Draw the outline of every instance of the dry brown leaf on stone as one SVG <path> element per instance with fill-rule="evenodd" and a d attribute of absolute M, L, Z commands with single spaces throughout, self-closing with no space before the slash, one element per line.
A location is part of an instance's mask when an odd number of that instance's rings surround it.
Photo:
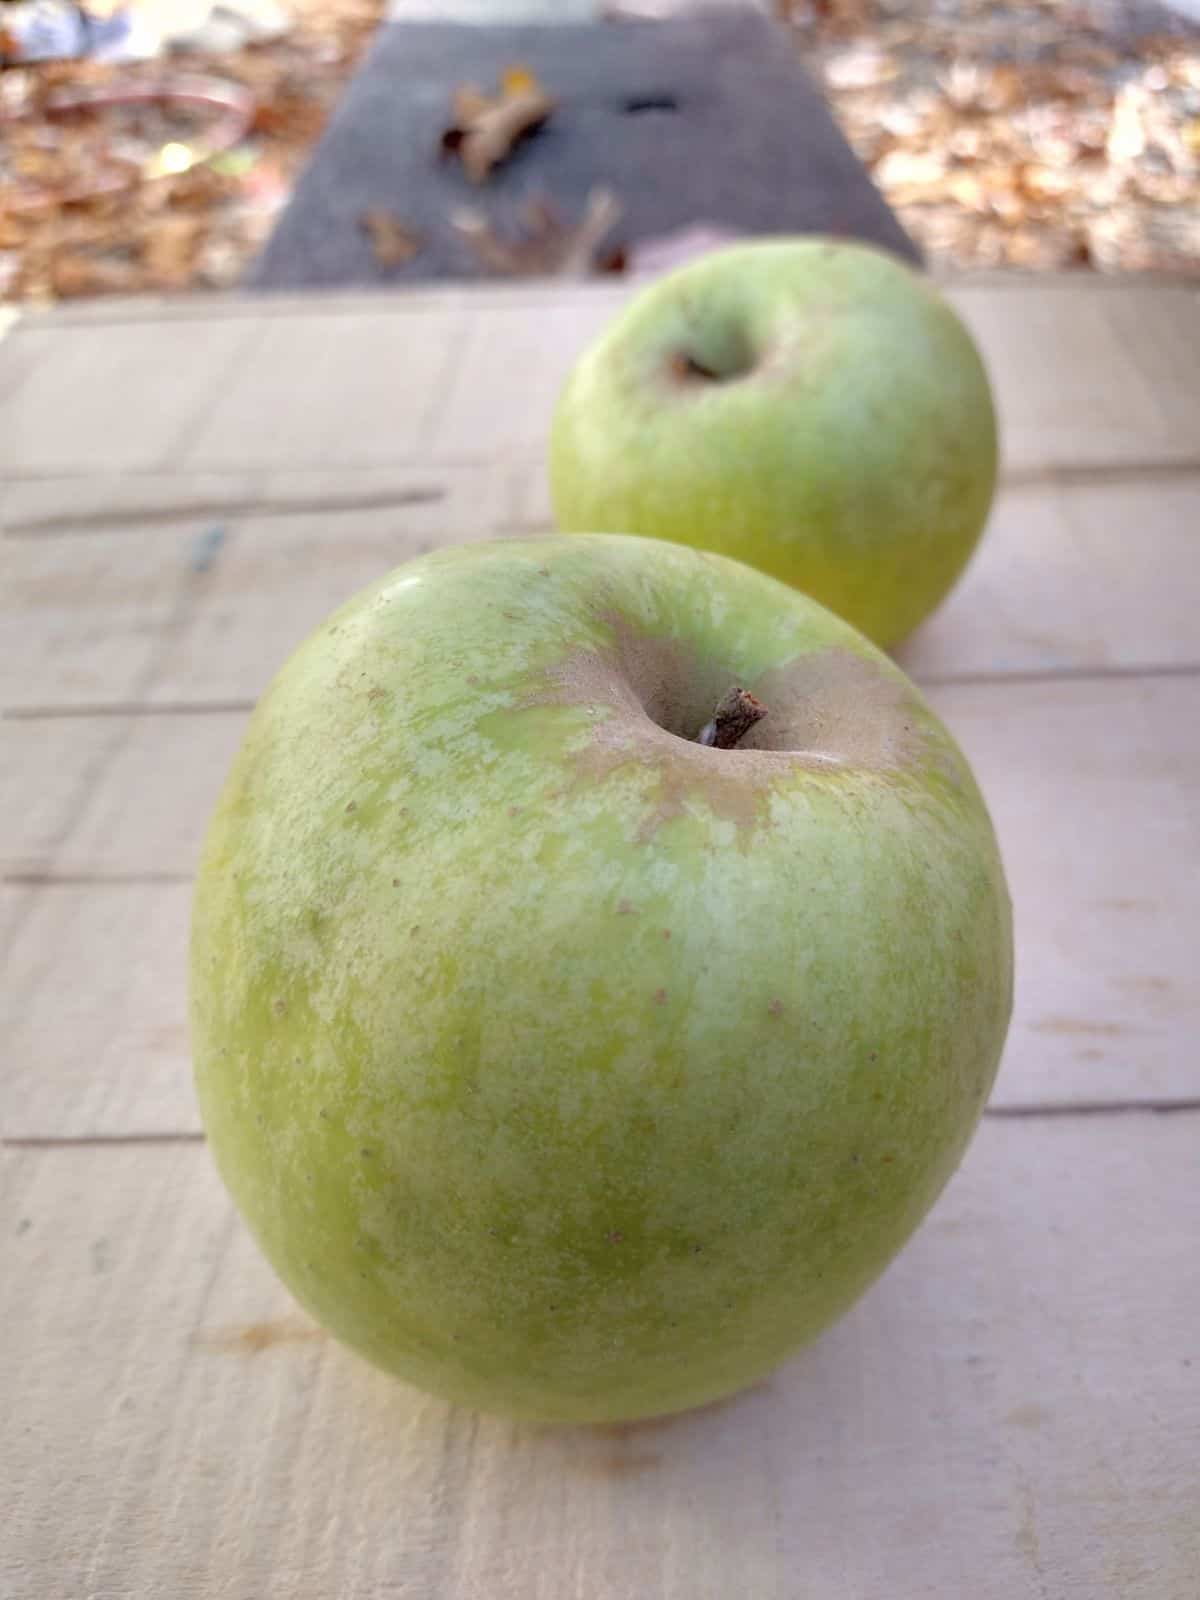
<path fill-rule="evenodd" d="M 595 188 L 589 193 L 582 218 L 575 224 L 567 224 L 551 201 L 544 196 L 532 196 L 523 207 L 521 236 L 514 239 L 497 234 L 489 220 L 480 212 L 462 207 L 451 216 L 452 225 L 470 246 L 481 263 L 491 271 L 507 276 L 572 278 L 588 276 L 594 271 L 606 269 L 596 260 L 599 246 L 620 218 L 622 207 L 614 192 L 606 188 Z"/>
<path fill-rule="evenodd" d="M 364 213 L 360 219 L 360 226 L 370 239 L 375 262 L 382 269 L 389 270 L 404 264 L 415 257 L 424 246 L 424 238 L 420 233 L 404 223 L 397 215 L 383 208 L 374 208 Z"/>
<path fill-rule="evenodd" d="M 454 154 L 459 158 L 470 181 L 476 185 L 485 182 L 495 167 L 508 158 L 519 143 L 542 127 L 556 107 L 556 102 L 542 87 L 532 72 L 522 67 L 511 67 L 503 74 L 499 96 L 490 98 L 471 85 L 460 86 L 454 93 L 451 124 L 442 132 L 440 144 L 442 154 Z"/>

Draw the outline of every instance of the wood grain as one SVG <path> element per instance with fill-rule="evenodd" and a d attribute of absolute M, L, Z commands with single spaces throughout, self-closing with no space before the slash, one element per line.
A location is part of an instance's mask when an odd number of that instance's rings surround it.
<path fill-rule="evenodd" d="M 0 469 L 17 479 L 63 473 L 311 467 L 314 452 L 347 466 L 427 465 L 433 460 L 483 463 L 516 453 L 541 456 L 554 398 L 577 355 L 636 289 L 630 285 L 530 293 L 528 289 L 491 290 L 477 303 L 460 294 L 419 294 L 317 303 L 291 300 L 268 311 L 257 296 L 206 316 L 154 313 L 21 319 L 0 347 Z M 1200 361 L 1200 302 L 1188 286 L 1127 286 L 1121 295 L 1088 281 L 1050 286 L 1026 280 L 1017 288 L 967 282 L 946 288 L 980 343 L 996 386 L 1009 468 L 1028 473 L 1069 466 L 1198 462 L 1200 442 L 1194 404 L 1194 373 Z M 118 381 L 140 396 L 137 409 L 110 404 Z"/>
<path fill-rule="evenodd" d="M 190 880 L 205 819 L 252 702 L 291 649 L 341 598 L 420 549 L 547 522 L 542 450 L 555 393 L 578 350 L 629 295 L 629 286 L 534 287 L 313 301 L 284 296 L 90 306 L 18 321 L 0 346 L 1 696 L 1 997 L 0 1417 L 0 1594 L 7 1600 L 577 1600 L 808 1600 L 1195 1600 L 1200 1562 L 1200 1288 L 1194 1266 L 1200 1229 L 1200 1005 L 1193 954 L 1200 940 L 1200 638 L 1194 600 L 1200 569 L 1200 300 L 1194 291 L 1074 279 L 951 287 L 990 364 L 1004 424 L 1007 478 L 990 533 L 961 586 L 901 653 L 970 755 L 993 810 L 1014 893 L 1018 938 L 1017 1012 L 991 1109 L 960 1173 L 908 1250 L 848 1318 L 758 1391 L 689 1418 L 634 1429 L 535 1431 L 453 1411 L 384 1378 L 334 1346 L 296 1309 L 259 1257 L 215 1178 L 192 1098 L 184 1000 Z M 121 381 L 140 405 L 113 405 Z"/>
<path fill-rule="evenodd" d="M 1200 363 L 1200 298 L 1191 286 L 1127 285 L 1131 292 L 1115 294 L 1085 281 L 1048 285 L 1026 279 L 1022 287 L 1004 290 L 965 281 L 948 292 L 976 337 L 989 367 L 998 402 L 1005 460 L 1009 471 L 1040 472 L 1067 464 L 1107 469 L 1120 464 L 1183 461 L 1196 465 L 1200 456 L 1200 421 L 1196 413 L 1195 374 Z"/>
<path fill-rule="evenodd" d="M 133 704 L 204 704 L 253 701 L 295 645 L 343 599 L 401 562 L 430 548 L 519 527 L 519 491 L 507 470 L 442 475 L 443 498 L 384 508 L 209 519 L 185 516 L 153 527 L 13 539 L 1 545 L 7 579 L 2 613 L 6 640 L 0 694 L 16 712 Z M 1080 485 L 1009 491 L 960 589 L 899 653 L 905 668 L 925 680 L 1089 670 L 1138 670 L 1200 665 L 1200 629 L 1191 600 L 1200 579 L 1200 480 L 1200 475 L 1101 487 Z"/>
<path fill-rule="evenodd" d="M 149 703 L 202 703 L 255 698 L 297 644 L 342 601 L 395 566 L 438 545 L 489 536 L 511 517 L 511 479 L 503 468 L 489 473 L 444 473 L 413 478 L 411 502 L 367 509 L 217 517 L 190 511 L 184 487 L 181 512 L 146 526 L 6 539 L 2 546 L 6 576 L 2 615 L 6 647 L 0 666 L 0 696 L 11 711 Z"/>
<path fill-rule="evenodd" d="M 6 885 L 0 893 L 0 926 L 7 925 L 5 980 L 0 996 L 0 1036 L 5 1040 L 0 1066 L 0 1133 L 4 1136 L 167 1134 L 199 1128 L 191 1094 L 186 1008 L 186 954 L 191 885 L 183 884 L 58 884 L 29 887 Z"/>
<path fill-rule="evenodd" d="M 1200 740 L 1188 733 L 1200 727 L 1200 677 L 945 686 L 930 697 L 967 752 L 995 819 L 1013 898 L 1017 953 L 1017 998 L 1008 1047 L 993 1101 L 1005 1105 L 1200 1096 L 1200 1065 L 1193 1042 L 1200 1036 L 1200 997 L 1192 955 L 1200 936 Z"/>
<path fill-rule="evenodd" d="M 1128 480 L 1010 485 L 999 496 L 989 526 L 967 570 L 944 604 L 897 652 L 899 663 L 920 680 L 1035 673 L 1129 670 L 1200 665 L 1200 622 L 1194 597 L 1200 590 L 1200 473 L 1156 474 Z"/>
<path fill-rule="evenodd" d="M 1019 958 L 1015 1017 L 992 1104 L 1006 1106 L 1188 1100 L 1199 1095 L 1200 1000 L 1191 952 L 1200 944 L 1200 743 L 1185 734 L 1200 724 L 1200 676 L 947 686 L 932 691 L 933 702 L 965 747 L 993 811 L 1014 899 Z M 32 801 L 17 815 L 10 869 L 20 878 L 53 878 L 12 937 L 10 985 L 0 1001 L 0 1024 L 13 1044 L 0 1071 L 8 1092 L 5 1125 L 10 1133 L 45 1136 L 175 1132 L 199 1128 L 191 1092 L 184 1007 L 186 924 L 190 882 L 207 817 L 244 725 L 241 712 L 95 719 L 60 718 L 9 724 L 7 745 Z M 95 741 L 78 735 L 100 724 L 111 734 L 98 759 Z"/>
<path fill-rule="evenodd" d="M 0 752 L 0 805 L 11 810 L 0 863 L 9 878 L 122 879 L 189 878 L 195 868 L 205 825 L 245 729 L 247 712 L 194 712 L 150 715 L 70 716 L 10 721 L 5 727 Z"/>
<path fill-rule="evenodd" d="M 711 1600 L 938 1596 L 953 1600 L 1193 1600 L 1200 1561 L 1200 1304 L 1193 1252 L 1200 1225 L 1196 1159 L 1200 1114 L 986 1124 L 943 1200 L 899 1260 L 847 1318 L 755 1392 L 679 1420 L 630 1428 L 537 1431 L 455 1411 L 387 1379 L 323 1338 L 280 1289 L 229 1207 L 202 1146 L 21 1150 L 5 1159 L 3 1450 L 0 1588 L 8 1600 L 210 1600 L 398 1600 L 563 1600 Z"/>

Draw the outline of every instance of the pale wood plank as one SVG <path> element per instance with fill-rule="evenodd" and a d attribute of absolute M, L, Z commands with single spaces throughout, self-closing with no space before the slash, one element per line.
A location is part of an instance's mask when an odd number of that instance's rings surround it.
<path fill-rule="evenodd" d="M 31 886 L 13 884 L 0 878 L 0 949 L 7 954 L 15 939 L 17 929 L 38 897 Z"/>
<path fill-rule="evenodd" d="M 132 702 L 141 699 L 151 679 L 157 652 L 170 627 L 187 584 L 188 558 L 203 530 L 198 528 L 174 539 L 151 540 L 144 534 L 65 540 L 5 540 L 0 543 L 0 564 L 5 579 L 0 587 L 0 701 L 9 712 L 26 705 L 59 705 Z"/>
<path fill-rule="evenodd" d="M 159 467 L 172 458 L 212 405 L 220 404 L 228 376 L 244 363 L 251 366 L 259 331 L 254 323 L 229 321 L 191 326 L 167 340 L 154 324 L 62 326 L 49 319 L 23 319 L 0 346 L 0 471 L 17 477 L 57 471 L 115 472 Z"/>
<path fill-rule="evenodd" d="M 0 1131 L 5 1137 L 169 1133 L 200 1127 L 192 1096 L 186 1010 L 186 962 L 191 883 L 56 884 L 32 888 L 10 885 L 0 889 L 0 925 L 6 928 L 5 982 L 0 990 L 0 1036 L 5 1042 L 0 1064 Z"/>
<path fill-rule="evenodd" d="M 73 716 L 13 721 L 5 724 L 0 765 L 0 815 L 6 818 L 0 866 L 8 876 L 111 879 L 186 878 L 194 871 L 205 825 L 244 731 L 248 713 L 225 711 L 131 716 Z"/>
<path fill-rule="evenodd" d="M 997 1107 L 1179 1100 L 1200 1096 L 1200 1002 L 1192 953 L 1200 943 L 1200 743 L 1186 734 L 1200 724 L 1199 677 L 946 686 L 931 696 L 971 758 L 995 818 L 1014 898 L 1018 951 L 1018 986 L 1010 1042 L 992 1100 Z M 67 880 L 41 890 L 11 946 L 9 996 L 0 1013 L 0 1034 L 11 1039 L 6 1068 L 8 1133 L 40 1136 L 177 1132 L 199 1128 L 191 1091 L 184 1001 L 187 882 L 79 883 L 78 878 L 186 878 L 194 866 L 207 816 L 244 724 L 244 713 L 122 718 L 105 767 L 85 786 L 86 748 L 75 741 L 75 719 L 10 725 L 29 787 L 57 818 L 83 793 L 71 829 L 55 848 L 39 856 L 36 841 L 48 831 L 35 812 L 16 816 L 14 862 Z"/>
<path fill-rule="evenodd" d="M 1200 941 L 1200 764 L 1200 677 L 939 688 L 930 697 L 964 747 L 994 816 L 1013 895 L 1017 954 L 1017 994 L 1012 1031 L 992 1103 L 1005 1105 L 1200 1096 L 1200 988 L 1196 985 L 1194 953 Z"/>
<path fill-rule="evenodd" d="M 323 292 L 317 297 L 305 290 L 259 293 L 199 292 L 185 296 L 145 294 L 63 302 L 47 310 L 24 307 L 14 316 L 36 325 L 72 326 L 150 321 L 162 325 L 180 322 L 285 318 L 319 309 L 323 316 L 358 315 L 365 312 L 426 315 L 430 310 L 467 311 L 495 306 L 501 309 L 523 303 L 536 308 L 544 307 L 549 293 L 558 305 L 608 296 L 614 308 L 626 301 L 632 291 L 632 280 L 609 275 L 602 279 L 561 281 L 497 279 L 390 289 L 360 288 Z M 1141 274 L 1135 279 L 1069 271 L 1036 274 L 1004 269 L 973 269 L 967 274 L 933 267 L 928 274 L 952 299 L 967 293 L 1012 296 L 1019 300 L 1031 287 L 1072 300 L 1082 296 L 1127 295 L 1130 291 L 1195 295 L 1195 286 L 1189 281 L 1158 274 Z"/>
<path fill-rule="evenodd" d="M 613 276 L 600 281 L 486 280 L 387 289 L 379 287 L 323 291 L 315 295 L 311 290 L 273 291 L 269 294 L 219 291 L 190 293 L 186 296 L 150 294 L 64 302 L 48 310 L 24 310 L 27 321 L 64 327 L 81 325 L 144 322 L 167 326 L 178 322 L 287 319 L 316 312 L 323 317 L 356 316 L 363 314 L 425 316 L 432 312 L 463 313 L 494 307 L 503 309 L 522 302 L 534 308 L 543 308 L 549 293 L 557 303 L 609 295 L 615 307 L 627 297 L 630 285 Z M 991 286 L 1018 286 L 1028 281 L 1022 274 L 1005 278 L 988 275 Z"/>
<path fill-rule="evenodd" d="M 423 453 L 434 411 L 457 365 L 465 329 L 462 314 L 389 317 L 369 312 L 333 317 L 312 313 L 264 322 L 256 328 L 253 347 L 245 352 L 215 406 L 179 450 L 175 461 L 185 469 L 222 470 L 321 464 L 326 467 L 389 463 L 399 452 L 410 457 Z"/>
<path fill-rule="evenodd" d="M 917 678 L 1105 667 L 1147 667 L 1200 663 L 1200 628 L 1194 596 L 1200 591 L 1200 471 L 1196 470 L 1067 483 L 1015 481 L 1001 486 L 988 528 L 968 569 L 940 609 L 897 651 L 897 660 Z M 555 526 L 544 463 L 519 468 L 515 481 L 514 526 L 550 531 Z"/>
<path fill-rule="evenodd" d="M 978 340 L 993 379 L 1002 426 L 1004 457 L 1009 470 L 1035 471 L 1065 464 L 1109 468 L 1117 464 L 1200 460 L 1200 419 L 1196 405 L 1196 373 L 1200 366 L 1200 298 L 1193 286 L 1125 286 L 1123 293 L 1089 291 L 1081 284 L 1076 293 L 1028 279 L 1020 291 L 972 287 L 968 279 L 949 293 Z"/>
<path fill-rule="evenodd" d="M 442 499 L 447 494 L 447 470 L 443 468 L 292 466 L 282 469 L 57 476 L 10 480 L 3 484 L 3 527 L 10 536 L 126 531 L 141 526 L 151 534 L 167 525 L 220 518 L 397 507 Z"/>
<path fill-rule="evenodd" d="M 536 312 L 524 305 L 492 310 L 471 319 L 454 379 L 441 400 L 430 444 L 434 456 L 479 455 L 509 459 L 517 455 L 541 459 L 545 453 L 554 406 L 561 388 L 576 359 L 608 323 L 615 309 L 607 293 L 594 298 L 573 297 L 563 302 L 548 294 L 545 305 Z"/>
<path fill-rule="evenodd" d="M 164 650 L 147 702 L 164 704 L 256 699 L 295 647 L 343 601 L 396 566 L 434 548 L 467 539 L 485 538 L 509 516 L 509 483 L 503 469 L 491 474 L 465 474 L 443 501 L 332 517 L 322 513 L 240 524 L 208 574 L 194 604 Z"/>
<path fill-rule="evenodd" d="M 758 1390 L 694 1416 L 632 1429 L 535 1431 L 451 1410 L 381 1376 L 319 1335 L 275 1282 L 224 1198 L 203 1146 L 10 1151 L 0 1173 L 8 1220 L 0 1285 L 6 1338 L 0 1586 L 9 1600 L 68 1595 L 100 1600 L 320 1600 L 442 1596 L 444 1600 L 689 1600 L 922 1597 L 932 1600 L 1193 1600 L 1200 1561 L 1200 1302 L 1194 1260 L 1200 1213 L 1195 1161 L 1200 1114 L 986 1123 L 943 1201 L 897 1262 L 848 1317 Z"/>
<path fill-rule="evenodd" d="M 6 576 L 2 610 L 6 649 L 0 666 L 0 696 L 10 709 L 254 699 L 294 647 L 344 599 L 391 568 L 439 544 L 487 536 L 512 521 L 512 475 L 502 466 L 491 472 L 450 472 L 412 477 L 409 501 L 364 510 L 316 511 L 277 516 L 185 514 L 148 528 L 11 538 L 0 544 Z"/>
<path fill-rule="evenodd" d="M 96 784 L 102 784 L 119 744 L 130 735 L 127 720 L 109 718 L 73 719 L 67 724 L 52 720 L 0 722 L 0 869 L 4 874 L 41 875 L 49 868 Z M 121 810 L 128 811 L 127 796 Z M 118 780 L 124 789 L 124 775 Z"/>
<path fill-rule="evenodd" d="M 901 664 L 918 679 L 1068 669 L 1200 665 L 1200 471 L 1192 475 L 1095 484 L 1010 486 L 999 497 L 991 523 L 968 569 L 945 603 L 896 653 Z"/>
<path fill-rule="evenodd" d="M 530 498 L 531 474 L 499 464 L 494 469 L 386 479 L 380 494 L 443 495 L 379 508 L 220 518 L 184 514 L 159 526 L 8 539 L 0 548 L 5 568 L 5 652 L 0 693 L 11 707 L 243 701 L 255 698 L 292 648 L 341 600 L 401 561 L 437 545 L 540 525 Z M 1200 663 L 1200 627 L 1192 598 L 1200 581 L 1200 473 L 1117 484 L 1009 488 L 968 574 L 946 604 L 899 652 L 901 663 L 919 679 L 1095 667 L 1152 668 Z M 62 495 L 40 501 L 42 516 L 70 515 Z M 339 478 L 331 473 L 320 492 L 334 495 Z M 222 530 L 223 544 L 213 549 L 213 528 Z"/>
<path fill-rule="evenodd" d="M 260 305 L 168 318 L 154 310 L 107 321 L 75 317 L 24 319 L 0 346 L 0 468 L 18 477 L 56 472 L 157 470 L 165 466 L 308 465 L 325 448 L 361 464 L 427 463 L 426 443 L 456 459 L 484 460 L 501 450 L 540 454 L 558 386 L 584 345 L 635 289 L 631 286 L 544 287 L 529 291 L 380 296 L 377 303 L 293 303 L 288 310 Z M 978 338 L 995 380 L 1009 466 L 1018 470 L 1196 461 L 1200 453 L 1193 375 L 1200 360 L 1200 300 L 1189 286 L 1127 286 L 1123 293 L 1024 282 L 1019 290 L 966 283 L 949 291 Z M 132 411 L 111 406 L 117 376 L 140 398 Z M 427 436 L 424 386 L 434 407 L 449 406 Z M 454 346 L 465 336 L 461 362 L 453 360 Z"/>

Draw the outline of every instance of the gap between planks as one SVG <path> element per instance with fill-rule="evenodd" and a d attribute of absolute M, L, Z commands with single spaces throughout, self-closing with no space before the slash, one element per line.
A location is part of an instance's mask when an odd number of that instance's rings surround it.
<path fill-rule="evenodd" d="M 330 512 L 348 513 L 395 509 L 443 501 L 450 492 L 446 485 L 433 483 L 402 489 L 288 497 L 268 494 L 261 499 L 241 494 L 182 504 L 168 502 L 85 513 L 61 512 L 12 520 L 3 529 L 4 539 L 71 537 L 161 523 L 219 517 L 249 516 L 271 518 Z M 1175 481 L 1200 476 L 1200 456 L 1190 461 L 1171 458 L 1112 464 L 1066 463 L 1002 471 L 997 491 L 1049 487 L 1115 487 L 1166 478 Z M 85 481 L 96 474 L 90 468 L 74 473 L 59 470 L 11 476 L 11 483 Z M 473 458 L 439 459 L 432 463 L 434 473 L 494 468 L 492 456 Z M 507 533 L 548 534 L 558 531 L 552 521 L 506 526 Z M 426 457 L 397 459 L 388 466 L 398 472 L 430 470 L 431 462 Z M 128 467 L 122 477 L 163 477 L 162 469 Z M 270 470 L 248 464 L 236 469 L 222 468 L 222 475 Z M 361 465 L 378 467 L 373 460 Z"/>
<path fill-rule="evenodd" d="M 125 531 L 138 526 L 153 526 L 166 522 L 201 520 L 224 517 L 284 518 L 329 512 L 352 512 L 397 509 L 445 501 L 450 491 L 441 484 L 402 490 L 283 497 L 217 496 L 184 504 L 165 502 L 150 505 L 85 513 L 58 513 L 11 522 L 4 530 L 4 538 L 14 539 L 86 536 L 96 532 Z"/>
<path fill-rule="evenodd" d="M 1156 1117 L 1200 1112 L 1200 1096 L 1169 1101 L 1131 1100 L 1107 1102 L 1050 1102 L 1039 1104 L 985 1107 L 981 1117 L 986 1120 L 1036 1120 L 1139 1115 Z M 181 1144 L 203 1144 L 207 1142 L 206 1134 L 198 1129 L 170 1132 L 80 1135 L 22 1135 L 0 1138 L 0 1148 L 16 1150 L 23 1149 L 116 1148 Z"/>
<path fill-rule="evenodd" d="M 1134 679 L 1189 678 L 1200 676 L 1200 661 L 1183 663 L 1097 665 L 1003 670 L 992 673 L 983 672 L 907 674 L 920 688 L 965 687 L 998 687 L 1014 684 L 1037 684 L 1061 682 L 1118 681 Z M 0 714 L 0 721 L 35 721 L 57 719 L 183 715 L 250 714 L 258 703 L 250 698 L 213 701 L 171 701 L 155 702 L 133 701 L 32 705 L 4 709 Z"/>

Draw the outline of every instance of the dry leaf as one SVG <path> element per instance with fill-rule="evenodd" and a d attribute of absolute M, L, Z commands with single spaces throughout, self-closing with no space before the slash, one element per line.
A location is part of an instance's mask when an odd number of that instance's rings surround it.
<path fill-rule="evenodd" d="M 1136 160 L 1144 151 L 1146 142 L 1142 119 L 1143 105 L 1145 94 L 1140 85 L 1131 82 L 1122 88 L 1114 105 L 1111 124 L 1106 143 L 1106 152 L 1109 160 L 1119 166 L 1125 166 Z"/>
<path fill-rule="evenodd" d="M 1017 186 L 1027 197 L 1037 200 L 1058 199 L 1071 192 L 1075 181 L 1069 172 L 1059 167 L 1051 167 L 1032 164 L 1020 164 L 1015 171 Z"/>
<path fill-rule="evenodd" d="M 419 253 L 425 242 L 420 233 L 408 226 L 395 214 L 383 208 L 374 208 L 364 213 L 360 219 L 360 226 L 370 239 L 375 262 L 381 268 L 387 270 L 403 265 Z"/>
<path fill-rule="evenodd" d="M 876 180 L 895 203 L 913 203 L 925 198 L 936 197 L 942 190 L 947 168 L 945 157 L 937 152 L 912 152 L 901 149 L 889 151 L 873 170 Z"/>
<path fill-rule="evenodd" d="M 198 166 L 177 177 L 171 170 L 147 182 L 165 148 L 173 143 L 192 151 L 210 144 L 211 111 L 182 104 L 168 110 L 152 103 L 164 86 L 164 62 L 110 64 L 84 60 L 0 73 L 0 212 L 19 259 L 15 272 L 5 263 L 5 291 L 18 301 L 44 303 L 62 296 L 146 290 L 227 284 L 237 280 L 261 245 L 303 162 L 380 20 L 381 0 L 327 0 L 300 8 L 286 37 L 196 63 L 239 93 L 246 90 L 263 108 L 253 144 L 241 144 L 222 160 L 221 173 Z M 53 108 L 90 92 L 106 98 L 134 86 L 144 91 L 143 104 L 64 113 Z M 58 155 L 58 166 L 23 181 L 11 161 L 25 148 Z M 196 232 L 194 248 L 184 248 L 192 227 Z M 166 229 L 165 243 L 153 243 L 158 229 Z M 187 227 L 172 231 L 180 217 Z"/>
<path fill-rule="evenodd" d="M 835 57 L 825 65 L 825 78 L 832 88 L 844 91 L 862 90 L 878 86 L 897 77 L 900 69 L 892 59 L 873 47 L 867 46 L 849 51 Z"/>
<path fill-rule="evenodd" d="M 460 85 L 454 92 L 452 99 L 453 122 L 461 127 L 467 125 L 490 109 L 494 102 L 481 91 L 476 85 Z"/>
<path fill-rule="evenodd" d="M 556 102 L 543 89 L 530 69 L 517 66 L 508 68 L 503 75 L 499 98 L 490 99 L 473 86 L 463 86 L 455 91 L 452 107 L 453 121 L 441 135 L 441 151 L 458 155 L 470 182 L 483 184 L 495 167 L 508 158 L 519 143 L 542 127 L 555 108 Z"/>
<path fill-rule="evenodd" d="M 141 259 L 154 286 L 163 289 L 175 289 L 187 285 L 193 274 L 193 261 L 203 226 L 202 220 L 193 216 L 181 216 L 168 219 L 147 232 L 141 255 Z"/>
<path fill-rule="evenodd" d="M 974 109 L 981 108 L 987 84 L 985 69 L 977 62 L 956 61 L 951 64 L 949 71 L 940 79 L 940 85 L 947 99 L 959 112 L 968 112 Z"/>
<path fill-rule="evenodd" d="M 484 214 L 464 208 L 454 212 L 450 221 L 486 268 L 501 275 L 524 277 L 584 278 L 598 269 L 597 250 L 621 215 L 622 208 L 615 194 L 607 188 L 595 188 L 589 193 L 581 221 L 569 226 L 548 197 L 534 196 L 527 200 L 522 212 L 523 235 L 515 240 L 497 234 Z M 612 258 L 606 264 L 607 270 L 615 270 Z"/>
<path fill-rule="evenodd" d="M 141 286 L 142 279 L 140 270 L 136 262 L 87 256 L 64 252 L 55 258 L 50 268 L 49 287 L 54 295 L 64 298 L 98 294 L 131 293 Z"/>

